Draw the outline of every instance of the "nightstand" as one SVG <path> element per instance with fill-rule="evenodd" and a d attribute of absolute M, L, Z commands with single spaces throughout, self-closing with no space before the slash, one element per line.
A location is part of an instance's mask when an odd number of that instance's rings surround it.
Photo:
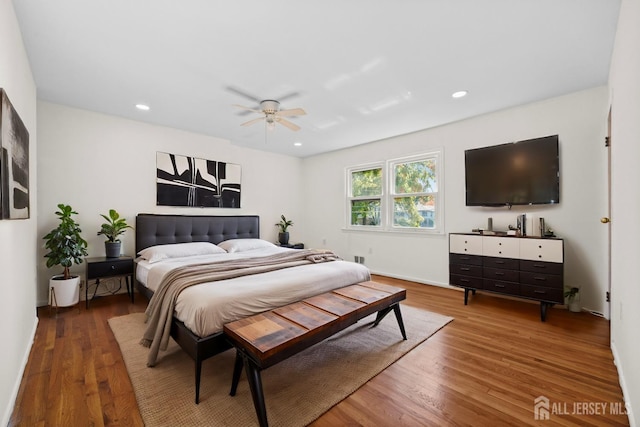
<path fill-rule="evenodd" d="M 299 249 L 304 249 L 304 243 L 290 243 L 286 244 L 276 243 L 276 245 L 282 247 L 286 248 Z"/>
<path fill-rule="evenodd" d="M 132 304 L 134 302 L 133 283 L 133 257 L 124 255 L 116 258 L 98 257 L 86 258 L 86 283 L 85 292 L 86 308 L 88 308 L 90 299 L 88 298 L 90 283 L 95 280 L 95 288 L 91 299 L 93 299 L 96 295 L 101 279 L 123 277 L 126 279 L 127 292 L 131 299 Z M 121 289 L 121 279 L 120 286 L 115 290 L 110 292 L 114 294 Z"/>

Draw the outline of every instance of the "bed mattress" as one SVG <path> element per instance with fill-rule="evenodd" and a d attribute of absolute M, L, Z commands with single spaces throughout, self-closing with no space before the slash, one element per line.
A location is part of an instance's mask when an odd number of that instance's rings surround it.
<path fill-rule="evenodd" d="M 177 298 L 174 317 L 183 322 L 194 334 L 203 337 L 221 332 L 223 324 L 298 301 L 302 299 L 355 283 L 370 280 L 369 270 L 361 264 L 339 260 L 336 261 L 298 266 L 275 271 L 196 285 L 185 289 Z M 154 291 L 167 273 L 176 267 L 200 263 L 265 256 L 281 251 L 293 250 L 277 247 L 252 250 L 239 253 L 207 255 L 165 260 L 151 264 L 143 260 L 138 260 L 136 270 L 136 279 L 145 286 Z"/>

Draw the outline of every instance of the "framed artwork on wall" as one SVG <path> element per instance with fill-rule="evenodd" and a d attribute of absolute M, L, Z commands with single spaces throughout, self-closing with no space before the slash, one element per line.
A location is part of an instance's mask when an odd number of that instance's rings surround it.
<path fill-rule="evenodd" d="M 11 103 L 4 89 L 0 89 L 0 219 L 29 219 L 29 134 L 24 124 Z"/>
<path fill-rule="evenodd" d="M 240 208 L 241 194 L 241 165 L 161 152 L 157 152 L 156 158 L 157 172 L 157 205 L 169 206 L 200 207 Z"/>

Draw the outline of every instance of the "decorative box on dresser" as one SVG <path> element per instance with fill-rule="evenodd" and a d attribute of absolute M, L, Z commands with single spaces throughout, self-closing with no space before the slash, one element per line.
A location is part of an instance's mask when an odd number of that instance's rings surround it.
<path fill-rule="evenodd" d="M 449 240 L 450 276 L 450 284 L 465 288 L 464 303 L 467 304 L 469 292 L 475 294 L 477 290 L 487 291 L 517 297 L 540 301 L 541 320 L 545 322 L 547 309 L 551 305 L 563 303 L 563 277 L 564 243 L 562 239 L 487 235 L 452 233 Z"/>

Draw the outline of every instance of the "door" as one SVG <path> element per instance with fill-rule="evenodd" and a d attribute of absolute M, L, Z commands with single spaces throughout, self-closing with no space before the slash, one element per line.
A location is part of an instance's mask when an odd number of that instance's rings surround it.
<path fill-rule="evenodd" d="M 603 314 L 606 319 L 610 319 L 611 283 L 611 201 L 611 146 L 612 142 L 611 137 L 611 108 L 610 106 L 607 122 L 607 133 L 605 145 L 606 155 L 606 176 L 607 182 L 606 189 L 607 193 L 606 197 L 605 216 L 601 218 L 601 223 L 607 227 L 606 236 L 606 249 L 607 253 L 605 263 L 606 261 L 607 277 L 607 298 Z"/>

